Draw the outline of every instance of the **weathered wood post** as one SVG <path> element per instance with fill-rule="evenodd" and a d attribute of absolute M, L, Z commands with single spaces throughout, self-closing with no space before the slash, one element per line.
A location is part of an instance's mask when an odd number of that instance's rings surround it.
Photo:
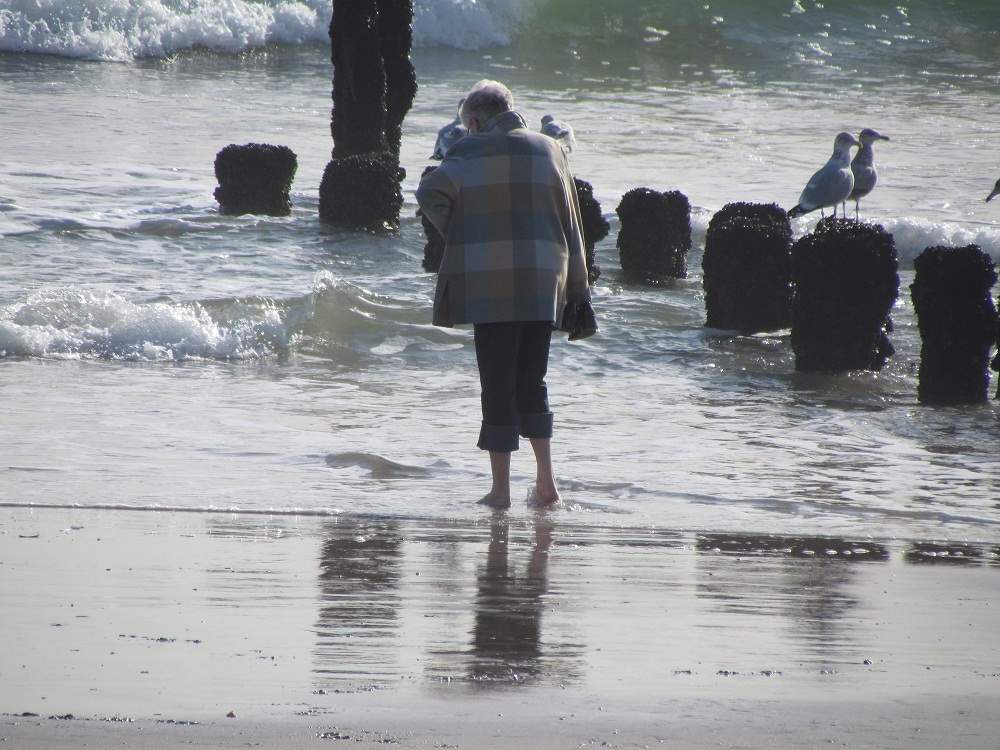
<path fill-rule="evenodd" d="M 990 352 L 997 339 L 998 313 L 990 292 L 998 276 L 992 259 L 976 245 L 955 248 L 939 246 L 926 248 L 914 261 L 915 279 L 910 288 L 922 341 L 918 389 L 919 402 L 926 404 L 954 404 L 982 402 L 988 400 Z"/>
<path fill-rule="evenodd" d="M 591 183 L 574 177 L 582 218 L 582 230 L 586 252 L 586 258 L 589 284 L 593 285 L 601 274 L 601 270 L 596 261 L 595 245 L 609 235 L 610 225 L 603 216 L 600 204 L 594 196 Z"/>
<path fill-rule="evenodd" d="M 792 318 L 791 252 L 792 232 L 786 211 L 774 204 L 729 203 L 714 215 L 708 227 L 702 263 L 707 322 L 709 327 L 750 332 L 769 331 L 790 327 Z"/>
<path fill-rule="evenodd" d="M 880 226 L 830 218 L 820 220 L 814 232 L 799 239 L 792 247 L 793 307 L 791 339 L 797 370 L 839 372 L 854 370 L 880 370 L 895 351 L 887 335 L 892 329 L 890 311 L 898 295 L 898 263 L 893 236 Z"/>
<path fill-rule="evenodd" d="M 291 207 L 289 193 L 297 168 L 296 155 L 286 146 L 251 143 L 243 145 L 230 144 L 219 151 L 215 158 L 214 169 L 219 186 L 214 190 L 214 196 L 220 205 L 220 212 L 224 214 L 263 214 L 281 216 L 290 215 Z"/>
<path fill-rule="evenodd" d="M 622 198 L 616 210 L 620 220 L 620 227 L 617 243 L 623 273 L 646 282 L 656 284 L 671 278 L 685 278 L 687 274 L 686 257 L 691 246 L 690 205 L 687 197 L 678 191 L 660 192 L 647 188 L 637 188 L 627 192 Z"/>
<path fill-rule="evenodd" d="M 333 77 L 331 131 L 334 142 L 331 160 L 326 167 L 320 187 L 320 217 L 326 221 L 347 227 L 368 229 L 397 228 L 403 199 L 399 184 L 406 173 L 400 168 L 398 154 L 401 123 L 412 102 L 417 85 L 409 59 L 411 40 L 412 0 L 335 0 L 330 28 Z"/>

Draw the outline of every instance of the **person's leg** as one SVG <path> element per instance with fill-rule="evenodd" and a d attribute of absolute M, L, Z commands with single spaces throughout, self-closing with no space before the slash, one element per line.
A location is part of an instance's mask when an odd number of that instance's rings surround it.
<path fill-rule="evenodd" d="M 510 494 L 510 476 L 511 452 L 489 451 L 492 480 L 491 490 L 477 503 L 499 508 L 506 508 L 511 505 Z"/>
<path fill-rule="evenodd" d="M 555 479 L 551 456 L 551 438 L 529 438 L 536 460 L 536 478 L 534 490 L 530 499 L 536 503 L 545 504 L 550 504 L 558 502 L 560 498 Z"/>
<path fill-rule="evenodd" d="M 514 368 L 517 357 L 519 326 L 514 323 L 491 323 L 474 325 L 474 335 L 482 392 L 481 400 L 483 417 L 478 447 L 489 452 L 492 478 L 492 490 L 478 502 L 495 507 L 508 507 L 510 503 L 510 453 L 518 448 L 517 414 L 515 408 L 515 375 Z"/>
<path fill-rule="evenodd" d="M 545 380 L 552 329 L 549 323 L 533 322 L 524 324 L 518 351 L 516 397 L 520 434 L 529 439 L 535 456 L 536 464 L 536 474 L 535 487 L 529 498 L 535 502 L 546 504 L 556 502 L 560 499 L 555 480 L 551 454 L 551 440 L 553 425 L 553 415 L 549 408 Z"/>

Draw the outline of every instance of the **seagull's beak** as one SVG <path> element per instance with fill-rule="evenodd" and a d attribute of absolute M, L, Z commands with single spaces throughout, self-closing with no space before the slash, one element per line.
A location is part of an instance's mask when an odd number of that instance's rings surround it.
<path fill-rule="evenodd" d="M 994 190 L 994 191 L 990 193 L 990 194 L 985 200 L 985 202 L 989 202 L 992 198 L 999 194 L 1000 194 L 1000 190 Z"/>
<path fill-rule="evenodd" d="M 887 141 L 890 141 L 890 138 L 888 136 L 882 135 L 878 135 L 879 139 Z"/>

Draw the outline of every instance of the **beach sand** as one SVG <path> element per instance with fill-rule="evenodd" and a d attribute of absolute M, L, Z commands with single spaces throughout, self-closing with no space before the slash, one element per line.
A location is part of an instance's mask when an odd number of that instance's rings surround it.
<path fill-rule="evenodd" d="M 719 535 L 701 531 L 594 527 L 568 510 L 485 512 L 478 522 L 0 507 L 0 744 L 5 747 L 294 748 L 330 747 L 499 748 L 662 747 L 689 748 L 997 748 L 1000 731 L 1000 547 L 923 541 Z"/>

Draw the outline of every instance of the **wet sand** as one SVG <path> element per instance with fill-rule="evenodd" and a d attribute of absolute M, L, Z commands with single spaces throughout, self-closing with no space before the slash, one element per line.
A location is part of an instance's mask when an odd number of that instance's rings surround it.
<path fill-rule="evenodd" d="M 418 748 L 566 747 L 792 748 L 842 746 L 872 748 L 996 748 L 1000 728 L 1000 546 L 912 540 L 837 539 L 725 534 L 683 530 L 589 527 L 561 512 L 484 512 L 478 523 L 346 517 L 321 518 L 0 507 L 0 739 L 6 747 L 380 747 L 389 744 Z"/>

